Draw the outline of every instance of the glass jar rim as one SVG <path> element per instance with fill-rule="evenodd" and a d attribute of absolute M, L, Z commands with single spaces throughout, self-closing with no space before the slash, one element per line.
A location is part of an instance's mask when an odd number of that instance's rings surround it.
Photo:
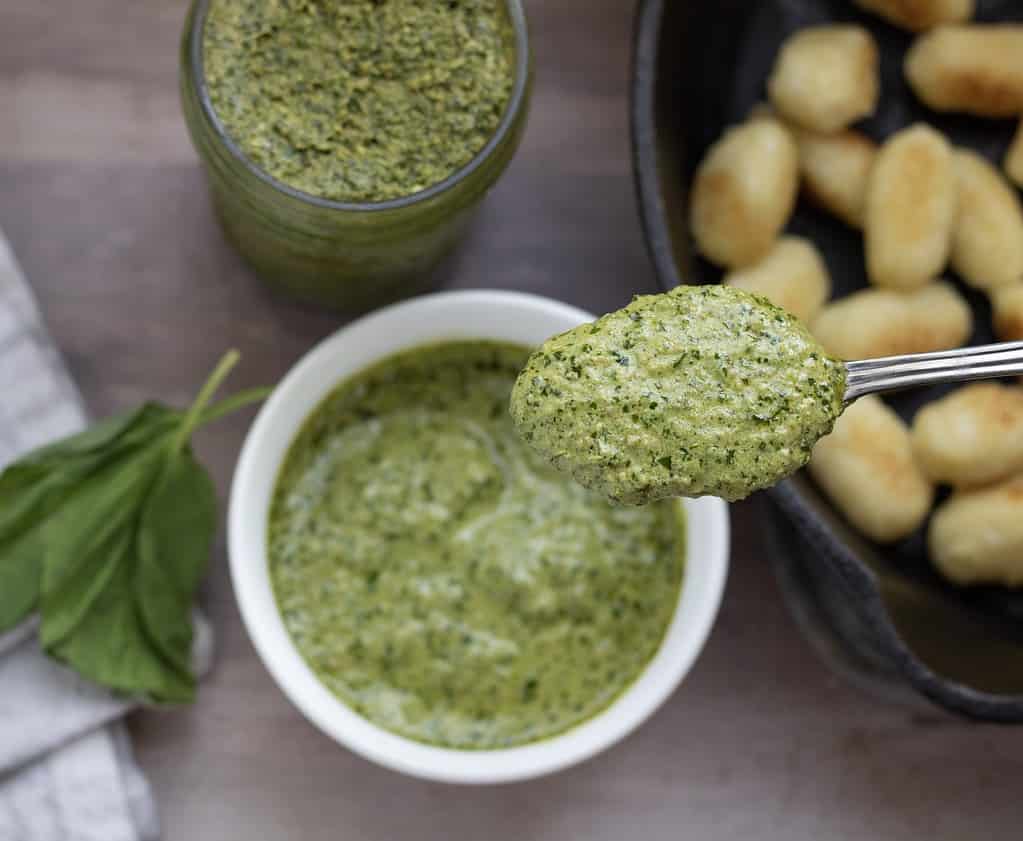
<path fill-rule="evenodd" d="M 324 208 L 342 211 L 375 212 L 401 209 L 434 199 L 451 189 L 480 168 L 513 129 L 527 94 L 530 66 L 528 27 L 522 0 L 503 0 L 513 28 L 515 43 L 515 74 L 513 86 L 498 126 L 482 148 L 466 163 L 435 184 L 405 196 L 375 202 L 354 202 L 329 199 L 297 189 L 273 176 L 255 164 L 234 141 L 214 109 L 206 81 L 203 57 L 203 33 L 211 0 L 196 0 L 188 38 L 188 54 L 191 67 L 191 83 L 195 88 L 202 112 L 213 127 L 220 141 L 233 157 L 253 175 L 274 189 L 294 199 Z"/>

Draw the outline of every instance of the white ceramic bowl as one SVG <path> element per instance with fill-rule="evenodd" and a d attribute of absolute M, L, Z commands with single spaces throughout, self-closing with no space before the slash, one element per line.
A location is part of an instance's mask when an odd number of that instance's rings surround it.
<path fill-rule="evenodd" d="M 644 721 L 669 695 L 694 663 L 715 620 L 726 578 L 729 535 L 727 507 L 720 499 L 686 500 L 687 530 L 686 567 L 678 607 L 659 651 L 639 677 L 606 711 L 561 735 L 539 742 L 509 749 L 469 751 L 442 748 L 415 742 L 380 728 L 347 707 L 319 681 L 295 648 L 282 622 L 271 587 L 266 549 L 267 515 L 278 470 L 301 424 L 331 390 L 348 377 L 385 357 L 414 346 L 446 340 L 496 340 L 534 346 L 552 335 L 594 318 L 591 314 L 549 299 L 514 292 L 472 291 L 435 294 L 395 305 L 353 322 L 316 346 L 288 374 L 262 408 L 244 443 L 231 491 L 228 531 L 231 574 L 240 611 L 256 650 L 281 689 L 310 721 L 343 745 L 377 763 L 414 776 L 455 783 L 497 783 L 536 777 L 575 764 L 612 745 Z"/>

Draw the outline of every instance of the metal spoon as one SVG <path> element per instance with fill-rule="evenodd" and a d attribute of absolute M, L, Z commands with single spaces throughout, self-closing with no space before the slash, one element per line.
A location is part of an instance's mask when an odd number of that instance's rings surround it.
<path fill-rule="evenodd" d="M 866 394 L 896 390 L 915 386 L 986 379 L 1023 374 L 1023 340 L 927 353 L 901 355 L 845 363 L 847 378 L 844 400 L 848 403 Z"/>

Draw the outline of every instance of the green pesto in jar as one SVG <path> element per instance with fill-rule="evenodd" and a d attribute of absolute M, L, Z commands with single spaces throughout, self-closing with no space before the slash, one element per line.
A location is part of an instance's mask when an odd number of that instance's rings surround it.
<path fill-rule="evenodd" d="M 411 195 L 438 183 L 468 163 L 496 131 L 512 91 L 515 72 L 514 32 L 503 0 L 211 0 L 203 32 L 204 75 L 211 103 L 226 132 L 252 162 L 278 180 L 313 196 L 348 202 L 375 202 Z"/>
<path fill-rule="evenodd" d="M 285 626 L 306 662 L 340 699 L 374 723 L 411 739 L 461 749 L 504 748 L 554 736 L 602 711 L 639 675 L 659 647 L 678 601 L 684 562 L 682 508 L 674 501 L 639 509 L 616 508 L 549 467 L 519 440 L 507 411 L 512 385 L 529 352 L 516 346 L 474 342 L 421 347 L 386 360 L 339 386 L 310 416 L 291 447 L 279 476 L 270 512 L 269 561 L 272 583 Z"/>
<path fill-rule="evenodd" d="M 641 504 L 666 497 L 712 495 L 734 501 L 780 480 L 808 462 L 814 443 L 829 432 L 842 410 L 846 377 L 843 364 L 827 355 L 797 318 L 763 298 L 728 286 L 680 286 L 662 295 L 638 296 L 625 308 L 548 340 L 533 354 L 512 391 L 511 413 L 523 438 L 554 466 L 618 503 Z"/>

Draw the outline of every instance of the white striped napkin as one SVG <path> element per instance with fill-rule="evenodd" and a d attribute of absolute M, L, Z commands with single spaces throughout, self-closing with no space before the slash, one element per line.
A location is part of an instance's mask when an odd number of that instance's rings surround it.
<path fill-rule="evenodd" d="M 0 841 L 147 841 L 158 837 L 159 828 L 150 788 L 134 760 L 121 718 L 132 704 L 98 688 L 47 658 L 38 646 L 34 619 L 0 637 Z M 79 430 L 86 422 L 82 401 L 44 327 L 31 292 L 4 237 L 0 231 L 0 468 L 30 449 Z M 211 643 L 209 626 L 197 616 L 197 664 L 202 674 L 209 667 Z"/>

